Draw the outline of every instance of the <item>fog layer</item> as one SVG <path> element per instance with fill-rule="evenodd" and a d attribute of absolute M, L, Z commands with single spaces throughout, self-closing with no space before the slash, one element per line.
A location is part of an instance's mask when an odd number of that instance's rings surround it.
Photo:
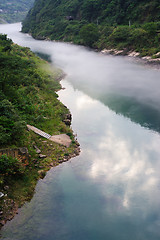
<path fill-rule="evenodd" d="M 31 36 L 18 32 L 21 28 L 21 24 L 11 24 L 11 28 L 7 31 L 9 37 L 12 37 L 13 41 L 21 45 L 30 47 L 34 51 L 44 53 L 50 55 L 53 64 L 54 64 L 61 68 L 67 75 L 67 80 L 71 82 L 75 88 L 82 90 L 91 96 L 98 99 L 115 111 L 124 115 L 130 118 L 134 121 L 158 131 L 159 131 L 160 115 L 160 71 L 137 63 L 133 59 L 126 57 L 122 57 L 106 56 L 96 52 L 87 49 L 81 46 L 77 46 L 70 44 L 58 42 L 40 41 L 34 40 Z M 5 25 L 0 25 L 0 32 L 6 32 L 6 29 Z M 15 36 L 15 30 L 17 31 Z"/>

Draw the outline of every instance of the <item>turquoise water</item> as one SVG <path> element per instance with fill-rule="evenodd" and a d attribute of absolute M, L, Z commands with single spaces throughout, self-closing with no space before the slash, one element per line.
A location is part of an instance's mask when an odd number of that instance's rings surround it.
<path fill-rule="evenodd" d="M 118 91 L 122 94 L 126 91 L 121 91 L 123 80 L 117 88 L 109 82 L 109 84 L 105 85 L 105 77 L 102 75 L 104 85 L 95 83 L 96 71 L 91 65 L 94 64 L 85 60 L 91 59 L 97 63 L 96 53 L 93 54 L 84 49 L 73 47 L 73 54 L 71 51 L 71 45 L 58 45 L 58 47 L 53 49 L 52 61 L 57 65 L 64 69 L 68 75 L 62 82 L 62 86 L 66 89 L 59 92 L 59 98 L 70 110 L 73 116 L 72 127 L 77 136 L 81 146 L 81 155 L 50 170 L 44 179 L 38 182 L 33 199 L 27 203 L 19 210 L 19 214 L 2 229 L 2 240 L 107 240 L 160 240 L 160 234 L 160 146 L 160 134 L 141 126 L 142 124 L 133 122 L 128 118 L 109 109 L 106 102 L 102 100 L 107 96 L 106 87 L 113 91 L 115 95 Z M 131 91 L 127 83 L 127 92 L 122 96 L 127 97 L 130 93 L 137 103 L 146 101 L 147 109 L 159 109 L 156 87 L 153 96 L 145 94 L 150 92 L 145 83 L 143 92 L 140 87 L 144 82 L 144 75 L 147 82 L 151 79 L 153 85 L 152 90 L 159 80 L 159 72 L 156 70 L 148 69 L 123 59 L 119 58 L 115 60 L 105 59 L 104 56 L 98 55 L 98 60 L 103 59 L 107 62 L 101 62 L 100 66 L 104 64 L 104 73 L 106 73 L 105 63 L 117 63 L 121 68 L 128 66 L 129 76 L 137 70 L 134 76 L 136 80 L 136 75 L 141 76 L 142 80 L 133 90 L 133 84 Z M 43 46 L 43 42 L 33 40 L 28 36 L 22 34 L 22 43 L 27 46 L 32 46 L 33 50 L 37 50 L 38 46 L 42 52 L 48 54 L 48 49 L 52 52 L 51 44 Z M 16 32 L 13 27 L 10 30 L 10 25 L 7 25 L 12 36 L 16 36 L 19 42 L 21 34 Z M 81 55 L 84 62 L 79 69 L 79 61 L 76 63 L 76 57 Z M 134 93 L 137 88 L 143 93 L 143 97 Z M 94 74 L 89 76 L 85 66 Z M 157 105 L 153 108 L 151 103 L 157 101 Z M 147 98 L 151 98 L 153 102 L 147 102 Z M 122 71 L 119 76 L 126 74 Z M 113 75 L 117 72 L 112 69 Z M 71 71 L 71 65 L 73 65 L 73 71 Z M 147 79 L 147 76 L 153 77 Z"/>

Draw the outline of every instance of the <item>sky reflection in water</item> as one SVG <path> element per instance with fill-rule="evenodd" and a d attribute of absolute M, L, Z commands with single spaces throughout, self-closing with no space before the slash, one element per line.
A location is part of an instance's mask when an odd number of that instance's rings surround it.
<path fill-rule="evenodd" d="M 159 135 L 147 130 L 116 114 L 109 110 L 106 106 L 75 89 L 65 80 L 62 85 L 67 89 L 59 92 L 60 98 L 71 110 L 73 117 L 73 127 L 77 132 L 79 140 L 81 144 L 82 152 L 80 156 L 50 171 L 45 178 L 38 183 L 35 195 L 31 202 L 25 205 L 18 216 L 4 228 L 3 232 L 4 236 L 13 236 L 8 240 L 31 239 L 45 240 L 54 239 L 60 240 L 63 239 L 86 239 L 123 239 L 153 239 L 158 240 L 160 236 L 159 232 L 160 216 L 158 210 L 160 206 L 159 191 L 160 182 L 159 171 L 160 167 L 159 161 L 160 151 L 159 147 L 160 139 Z"/>
<path fill-rule="evenodd" d="M 15 240 L 100 240 L 108 239 L 111 240 L 160 240 L 160 235 L 160 147 L 160 135 L 150 131 L 111 111 L 101 102 L 95 99 L 108 88 L 123 92 L 125 94 L 132 94 L 143 101 L 152 98 L 152 102 L 147 102 L 147 104 L 158 103 L 159 97 L 159 88 L 154 91 L 143 83 L 148 74 L 147 82 L 153 77 L 153 86 L 159 86 L 158 77 L 160 73 L 152 71 L 118 58 L 107 57 L 105 61 L 101 60 L 105 58 L 96 53 L 88 52 L 82 48 L 63 44 L 56 44 L 56 48 L 52 47 L 53 53 L 52 58 L 55 63 L 64 69 L 68 76 L 63 82 L 63 86 L 67 90 L 61 90 L 59 94 L 61 101 L 67 105 L 73 115 L 73 121 L 72 125 L 73 129 L 78 135 L 78 139 L 81 145 L 82 152 L 80 156 L 56 168 L 50 170 L 45 178 L 38 183 L 33 199 L 22 208 L 19 215 L 5 226 L 2 232 L 2 239 Z M 18 43 L 30 46 L 36 51 L 38 50 L 48 54 L 51 49 L 51 43 L 35 41 L 28 36 L 15 34 L 15 38 Z M 100 73 L 96 71 L 98 68 L 103 69 L 102 79 L 99 79 Z M 128 76 L 136 80 L 126 84 Z M 106 82 L 106 73 L 109 78 L 113 77 L 112 81 Z M 137 69 L 138 77 L 131 75 Z M 118 70 L 126 68 L 128 66 L 126 72 Z M 142 94 L 137 95 L 137 88 Z M 160 107 L 157 104 L 155 108 Z M 108 67 L 106 71 L 106 63 Z M 141 83 L 138 79 L 142 79 Z M 149 94 L 153 91 L 153 95 Z M 142 85 L 145 89 L 142 90 Z M 79 91 L 78 88 L 84 91 Z"/>
<path fill-rule="evenodd" d="M 131 120 L 156 131 L 160 132 L 160 71 L 136 63 L 132 58 L 105 56 L 100 53 L 90 51 L 83 47 L 59 42 L 38 41 L 33 39 L 31 36 L 18 32 L 20 29 L 20 24 L 13 24 L 7 28 L 6 25 L 1 25 L 0 32 L 8 33 L 8 36 L 12 38 L 15 42 L 21 45 L 30 47 L 33 51 L 48 54 L 54 64 L 61 68 L 69 76 L 69 80 L 75 88 L 77 88 L 93 98 L 101 101 L 111 109 L 131 119 Z"/>

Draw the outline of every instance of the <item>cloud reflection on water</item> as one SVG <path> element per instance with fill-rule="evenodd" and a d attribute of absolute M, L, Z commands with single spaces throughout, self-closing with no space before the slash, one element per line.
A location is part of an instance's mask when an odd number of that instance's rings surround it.
<path fill-rule="evenodd" d="M 78 91 L 75 92 L 67 82 L 63 81 L 64 86 L 67 88 L 62 94 L 60 92 L 60 98 L 65 101 L 73 113 L 76 124 L 75 128 L 80 128 L 83 121 L 83 133 L 88 139 L 83 144 L 82 148 L 85 153 L 85 158 L 93 160 L 88 169 L 87 175 L 98 185 L 102 195 L 106 200 L 108 205 L 107 210 L 112 215 L 118 212 L 123 215 L 128 211 L 133 214 L 138 211 L 140 219 L 144 215 L 149 215 L 156 207 L 160 207 L 160 188 L 160 177 L 159 173 L 160 165 L 159 158 L 160 154 L 160 150 L 159 146 L 160 142 L 160 136 L 143 128 L 120 116 L 106 109 L 106 107 L 99 102 L 94 100 Z M 78 108 L 78 113 L 76 109 L 79 103 L 83 103 L 86 101 L 87 104 L 83 107 Z"/>
<path fill-rule="evenodd" d="M 76 201 L 77 187 L 78 187 L 83 194 L 84 198 L 79 200 L 79 205 L 82 201 L 82 206 L 86 206 L 86 212 L 92 212 L 104 217 L 102 222 L 105 229 L 105 222 L 110 223 L 110 232 L 114 235 L 116 230 L 118 237 L 113 239 L 119 239 L 119 235 L 123 236 L 121 227 L 123 222 L 123 230 L 129 221 L 133 233 L 138 234 L 135 230 L 140 229 L 136 226 L 142 226 L 142 232 L 139 238 L 130 238 L 133 239 L 149 239 L 142 236 L 148 231 L 156 234 L 154 240 L 159 236 L 160 214 L 158 210 L 160 207 L 160 176 L 159 172 L 160 166 L 160 136 L 135 124 L 124 118 L 115 114 L 100 102 L 95 100 L 79 91 L 75 91 L 68 83 L 64 81 L 64 86 L 66 85 L 68 89 L 60 93 L 60 97 L 71 110 L 73 114 L 73 129 L 76 129 L 80 143 L 83 151 L 79 158 L 78 166 L 74 169 L 70 182 L 68 176 L 74 164 L 66 164 L 68 168 L 63 167 L 63 172 L 61 175 L 61 182 L 55 183 L 54 187 L 58 185 L 58 191 L 53 191 L 52 185 L 48 184 L 48 187 L 41 187 L 45 181 L 41 184 L 39 191 L 45 189 L 43 193 L 39 192 L 33 199 L 31 203 L 31 208 L 27 205 L 30 211 L 23 215 L 25 219 L 20 226 L 25 228 L 26 215 L 29 222 L 29 228 L 26 230 L 27 234 L 35 230 L 34 234 L 29 237 L 31 240 L 38 233 L 39 240 L 41 233 L 46 234 L 47 226 L 52 235 L 52 221 L 58 229 L 62 230 L 63 222 L 65 218 L 60 217 L 64 215 L 68 221 L 68 215 L 77 211 Z M 116 58 L 103 56 L 97 53 L 86 51 L 86 49 L 68 44 L 37 41 L 28 36 L 19 33 L 15 35 L 11 34 L 19 44 L 31 47 L 35 51 L 51 54 L 53 62 L 62 68 L 68 75 L 68 81 L 72 82 L 73 86 L 81 89 L 96 98 L 107 93 L 108 89 L 126 96 L 133 96 L 139 101 L 151 106 L 159 111 L 160 95 L 160 91 L 159 72 L 146 69 L 122 58 Z M 74 200 L 75 208 L 73 212 L 70 211 L 65 216 L 66 205 L 71 204 L 69 210 L 74 206 L 70 202 L 63 206 L 65 198 Z M 86 216 L 85 211 L 82 211 L 82 220 L 87 217 L 86 222 L 91 222 L 92 232 L 94 226 L 98 224 L 92 217 Z M 50 222 L 50 215 L 57 210 L 60 202 L 61 207 L 57 214 L 60 222 L 56 225 L 57 219 L 55 215 Z M 90 204 L 94 199 L 95 194 L 97 202 L 101 200 L 101 205 L 96 209 Z M 74 190 L 62 187 L 68 179 L 68 187 L 73 186 Z M 85 182 L 79 181 L 78 176 L 82 176 L 81 180 L 85 178 Z M 41 216 L 42 222 L 39 226 L 39 219 Z M 67 171 L 70 171 L 66 179 L 65 176 Z M 52 197 L 56 203 L 53 207 L 53 202 Z M 68 192 L 73 195 L 67 196 Z M 88 204 L 87 198 L 91 199 Z M 20 230 L 15 227 L 16 232 Z M 35 210 L 33 217 L 32 210 Z M 65 222 L 65 227 L 69 223 Z M 39 205 L 36 207 L 37 201 Z"/>
<path fill-rule="evenodd" d="M 72 44 L 59 42 L 39 41 L 35 40 L 28 35 L 17 32 L 21 28 L 20 24 L 12 24 L 10 28 L 6 28 L 6 26 L 2 24 L 0 30 L 2 32 L 8 33 L 8 36 L 12 38 L 15 42 L 21 45 L 30 47 L 33 51 L 48 54 L 51 58 L 53 63 L 62 69 L 68 76 L 68 78 L 75 88 L 82 90 L 94 98 L 98 99 L 115 111 L 120 113 L 130 118 L 135 122 L 139 122 L 142 126 L 146 126 L 160 132 L 160 80 L 160 71 L 147 68 L 144 66 L 136 64 L 132 59 L 121 57 L 105 56 L 99 53 L 87 50 L 87 49 L 81 46 L 76 46 Z"/>

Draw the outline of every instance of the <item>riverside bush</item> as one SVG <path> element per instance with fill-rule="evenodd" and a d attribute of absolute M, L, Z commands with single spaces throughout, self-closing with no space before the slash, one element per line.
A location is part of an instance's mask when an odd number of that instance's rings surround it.
<path fill-rule="evenodd" d="M 97 28 L 95 24 L 89 24 L 85 25 L 81 28 L 80 33 L 80 35 L 82 39 L 84 44 L 90 47 L 92 47 L 94 42 L 96 42 L 97 41 L 99 37 L 99 33 Z"/>
<path fill-rule="evenodd" d="M 25 166 L 16 158 L 10 157 L 12 156 L 2 155 L 0 158 L 0 164 L 1 174 L 4 175 L 8 175 L 23 174 L 25 169 Z"/>

